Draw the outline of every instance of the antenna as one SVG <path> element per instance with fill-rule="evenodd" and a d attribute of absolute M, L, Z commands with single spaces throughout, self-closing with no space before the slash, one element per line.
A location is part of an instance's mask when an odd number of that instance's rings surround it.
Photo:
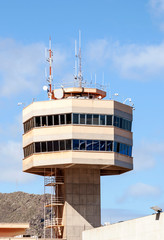
<path fill-rule="evenodd" d="M 52 67 L 53 57 L 53 53 L 51 49 L 51 37 L 49 37 L 49 48 L 48 53 L 49 51 L 49 56 L 47 60 L 49 63 L 49 75 L 48 79 L 49 85 L 49 89 L 48 89 L 50 100 L 52 99 L 52 79 L 53 81 L 52 72 Z"/>
<path fill-rule="evenodd" d="M 77 51 L 77 41 L 75 39 L 75 70 L 74 79 L 77 80 L 77 56 L 78 58 Z"/>
<path fill-rule="evenodd" d="M 79 87 L 82 87 L 82 78 L 81 63 L 81 32 L 79 29 L 79 51 L 78 55 L 79 61 L 79 68 L 78 77 L 79 83 Z"/>

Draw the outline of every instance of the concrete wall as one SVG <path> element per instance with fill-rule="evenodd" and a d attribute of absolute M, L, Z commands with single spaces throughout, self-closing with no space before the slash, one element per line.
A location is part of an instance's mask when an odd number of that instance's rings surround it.
<path fill-rule="evenodd" d="M 101 221 L 100 210 L 100 170 L 85 168 L 80 168 L 82 169 L 76 168 L 78 169 L 65 169 L 65 202 L 63 218 L 64 223 L 64 237 L 68 240 L 82 240 L 82 231 L 96 227 L 100 226 Z"/>
<path fill-rule="evenodd" d="M 161 215 L 156 214 L 136 219 L 131 220 L 102 227 L 91 230 L 85 231 L 83 232 L 83 236 L 82 240 L 163 240 L 164 238 L 164 213 L 159 214 Z"/>

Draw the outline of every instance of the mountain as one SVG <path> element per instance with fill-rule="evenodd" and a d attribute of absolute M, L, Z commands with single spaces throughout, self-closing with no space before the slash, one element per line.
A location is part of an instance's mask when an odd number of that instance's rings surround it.
<path fill-rule="evenodd" d="M 0 193 L 0 222 L 3 223 L 19 223 L 21 222 L 30 223 L 30 229 L 27 230 L 26 234 L 29 235 L 34 235 L 40 237 L 44 237 L 44 201 L 45 195 L 30 194 L 22 192 L 14 192 L 12 193 Z M 46 215 L 50 215 L 50 211 L 46 208 Z"/>

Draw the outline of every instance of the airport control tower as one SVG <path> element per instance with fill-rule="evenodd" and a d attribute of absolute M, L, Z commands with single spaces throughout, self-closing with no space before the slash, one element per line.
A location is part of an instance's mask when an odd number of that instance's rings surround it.
<path fill-rule="evenodd" d="M 23 122 L 24 126 L 23 143 L 24 156 L 23 163 L 23 171 L 34 174 L 44 176 L 44 186 L 46 198 L 44 207 L 51 212 L 48 219 L 44 220 L 45 234 L 45 239 L 48 228 L 51 233 L 51 238 L 57 239 L 78 240 L 82 240 L 82 231 L 101 226 L 100 203 L 100 176 L 112 175 L 116 175 L 124 173 L 133 169 L 132 146 L 132 134 L 131 130 L 132 124 L 132 107 L 128 105 L 112 100 L 103 100 L 106 96 L 106 92 L 96 87 L 85 87 L 81 72 L 81 47 L 79 47 L 79 53 L 75 55 L 79 58 L 78 70 L 74 82 L 77 86 L 64 87 L 57 89 L 52 89 L 52 52 L 50 43 L 48 60 L 49 62 L 49 75 L 48 79 L 49 83 L 47 88 L 49 100 L 47 101 L 34 102 L 23 109 Z"/>

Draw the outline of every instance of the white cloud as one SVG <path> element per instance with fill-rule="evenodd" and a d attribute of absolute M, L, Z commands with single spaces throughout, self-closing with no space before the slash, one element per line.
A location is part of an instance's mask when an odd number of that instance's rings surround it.
<path fill-rule="evenodd" d="M 121 45 L 117 42 L 111 42 L 106 40 L 100 39 L 90 43 L 88 49 L 87 53 L 87 57 L 89 62 L 96 67 L 101 65 L 105 65 L 109 68 L 111 64 L 120 75 L 125 78 L 138 80 L 147 81 L 154 79 L 163 80 L 164 68 L 164 43 L 157 45 L 136 45 L 138 44 Z"/>
<path fill-rule="evenodd" d="M 155 196 L 160 194 L 160 189 L 157 187 L 152 186 L 147 184 L 141 183 L 137 183 L 129 187 L 128 191 L 127 191 L 130 196 L 135 198 L 136 197 L 140 197 L 147 196 L 145 197 L 151 196 Z"/>
<path fill-rule="evenodd" d="M 151 141 L 147 140 L 142 140 L 138 145 L 134 147 L 134 155 L 133 153 L 134 159 L 134 170 L 138 171 L 147 169 L 152 168 L 157 164 L 157 158 L 158 160 L 160 156 L 161 159 L 164 159 L 164 142 Z"/>
<path fill-rule="evenodd" d="M 42 43 L 36 43 L 28 45 L 24 45 L 19 43 L 12 39 L 2 39 L 1 37 L 0 42 L 0 81 L 1 83 L 0 96 L 4 96 L 9 97 L 7 96 L 13 95 L 12 96 L 22 91 L 28 90 L 29 94 L 31 92 L 33 93 L 38 91 L 44 83 L 44 70 L 46 65 L 45 60 L 45 45 Z M 66 54 L 62 51 L 56 48 L 54 56 L 55 62 L 54 64 L 56 73 L 61 72 L 61 68 L 66 61 Z"/>
<path fill-rule="evenodd" d="M 154 13 L 162 13 L 164 10 L 164 0 L 150 0 L 150 4 L 151 8 L 156 12 Z"/>
<path fill-rule="evenodd" d="M 1 168 L 0 181 L 3 182 L 18 182 L 22 183 L 30 181 L 34 179 L 34 176 L 31 176 L 31 174 L 26 174 L 22 172 L 22 157 L 23 159 L 22 145 L 21 143 L 12 141 L 7 141 L 9 142 L 1 142 L 0 145 L 0 170 Z"/>
<path fill-rule="evenodd" d="M 130 186 L 129 187 L 125 192 L 122 197 L 117 201 L 120 203 L 122 203 L 126 201 L 126 200 L 133 199 L 133 200 L 136 199 L 143 198 L 141 199 L 145 198 L 156 197 L 160 195 L 161 193 L 161 191 L 159 187 L 154 186 L 139 182 L 139 183 L 134 184 Z"/>

